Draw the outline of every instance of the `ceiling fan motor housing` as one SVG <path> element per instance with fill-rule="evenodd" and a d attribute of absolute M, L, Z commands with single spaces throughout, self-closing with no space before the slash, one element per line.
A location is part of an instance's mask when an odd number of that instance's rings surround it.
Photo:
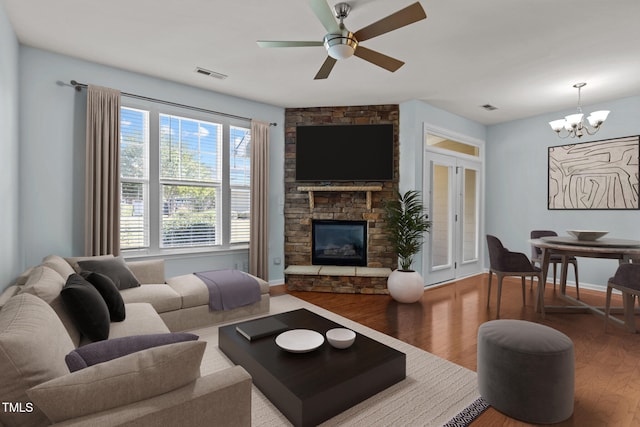
<path fill-rule="evenodd" d="M 337 60 L 347 59 L 353 55 L 358 44 L 358 42 L 353 33 L 342 26 L 342 31 L 338 34 L 333 34 L 329 33 L 324 36 L 324 45 L 328 53 L 328 55 Z"/>

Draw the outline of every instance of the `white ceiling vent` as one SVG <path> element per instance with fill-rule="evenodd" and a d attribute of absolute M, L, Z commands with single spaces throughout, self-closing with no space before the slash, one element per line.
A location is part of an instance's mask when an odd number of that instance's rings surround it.
<path fill-rule="evenodd" d="M 210 70 L 205 69 L 200 67 L 196 67 L 195 72 L 203 75 L 222 80 L 226 79 L 228 76 L 224 74 L 220 73 Z"/>

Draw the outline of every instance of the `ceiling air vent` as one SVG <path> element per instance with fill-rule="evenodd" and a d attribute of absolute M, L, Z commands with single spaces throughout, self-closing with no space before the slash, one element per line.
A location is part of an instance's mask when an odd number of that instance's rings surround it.
<path fill-rule="evenodd" d="M 200 67 L 196 67 L 195 72 L 203 75 L 222 80 L 226 79 L 228 76 L 224 74 L 209 70 Z"/>
<path fill-rule="evenodd" d="M 482 109 L 483 108 L 488 111 L 498 110 L 496 109 L 498 108 L 490 104 L 484 104 L 486 105 L 482 105 Z"/>

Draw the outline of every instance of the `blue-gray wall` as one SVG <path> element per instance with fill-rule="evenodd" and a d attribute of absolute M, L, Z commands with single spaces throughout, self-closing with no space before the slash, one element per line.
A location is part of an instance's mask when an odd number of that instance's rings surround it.
<path fill-rule="evenodd" d="M 18 211 L 20 195 L 18 168 L 19 160 L 18 114 L 19 98 L 18 82 L 19 44 L 10 24 L 3 6 L 0 2 L 0 290 L 17 275 L 22 265 L 21 256 L 21 248 L 18 227 Z"/>
<path fill-rule="evenodd" d="M 530 254 L 530 247 L 527 243 L 531 229 L 550 229 L 565 235 L 567 229 L 593 229 L 610 231 L 608 237 L 640 240 L 640 211 L 547 210 L 547 160 L 548 147 L 578 142 L 585 142 L 640 134 L 640 97 L 636 96 L 600 104 L 583 106 L 583 111 L 588 112 L 604 109 L 611 111 L 608 119 L 596 135 L 583 137 L 579 140 L 558 138 L 548 125 L 549 121 L 576 112 L 571 109 L 487 127 L 486 179 L 486 212 L 485 231 L 500 238 L 508 248 Z M 618 262 L 611 260 L 587 259 L 579 259 L 579 280 L 586 286 L 606 287 L 607 280 L 615 271 Z M 570 268 L 569 280 L 573 281 L 573 274 Z"/>
<path fill-rule="evenodd" d="M 20 75 L 19 130 L 21 151 L 19 167 L 20 175 L 20 221 L 11 221 L 19 224 L 22 249 L 20 260 L 27 266 L 37 264 L 48 254 L 67 256 L 83 254 L 84 171 L 86 91 L 78 92 L 68 85 L 70 80 L 116 88 L 122 91 L 250 118 L 279 123 L 271 128 L 270 141 L 271 175 L 270 180 L 270 255 L 283 259 L 283 219 L 278 197 L 283 191 L 284 123 L 284 109 L 104 66 L 21 45 L 19 49 L 19 63 Z M 248 250 L 241 251 L 165 257 L 167 274 L 171 276 L 211 268 L 243 266 L 247 264 Z M 271 263 L 269 279 L 281 283 L 283 277 L 282 266 L 275 266 Z"/>
<path fill-rule="evenodd" d="M 412 100 L 400 104 L 400 163 L 399 168 L 401 172 L 399 186 L 401 193 L 411 189 L 416 189 L 424 193 L 423 165 L 424 153 L 424 131 L 425 125 L 431 128 L 436 128 L 450 132 L 466 139 L 471 139 L 477 141 L 486 141 L 486 126 L 462 117 L 434 107 L 427 103 L 419 100 Z M 413 268 L 425 275 L 423 271 L 423 250 L 414 259 Z"/>

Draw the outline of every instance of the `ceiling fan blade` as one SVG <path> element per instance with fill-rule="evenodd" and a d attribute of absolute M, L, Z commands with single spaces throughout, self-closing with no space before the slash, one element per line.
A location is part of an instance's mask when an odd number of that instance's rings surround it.
<path fill-rule="evenodd" d="M 426 14 L 419 2 L 413 4 L 390 15 L 370 25 L 365 27 L 354 33 L 355 38 L 360 42 L 370 39 L 413 23 L 426 18 Z"/>
<path fill-rule="evenodd" d="M 364 47 L 359 44 L 355 51 L 354 55 L 359 57 L 373 64 L 392 72 L 394 72 L 402 66 L 404 62 L 398 60 L 373 50 Z"/>
<path fill-rule="evenodd" d="M 326 0 L 308 0 L 309 5 L 316 16 L 320 21 L 328 33 L 339 33 L 340 29 L 338 24 L 334 16 L 333 12 L 328 5 Z"/>
<path fill-rule="evenodd" d="M 314 78 L 315 79 L 327 79 L 334 66 L 337 61 L 337 60 L 329 56 L 327 56 L 327 58 Z"/>
<path fill-rule="evenodd" d="M 306 47 L 323 46 L 323 41 L 266 41 L 258 40 L 257 43 L 259 47 L 266 48 L 294 47 Z"/>

